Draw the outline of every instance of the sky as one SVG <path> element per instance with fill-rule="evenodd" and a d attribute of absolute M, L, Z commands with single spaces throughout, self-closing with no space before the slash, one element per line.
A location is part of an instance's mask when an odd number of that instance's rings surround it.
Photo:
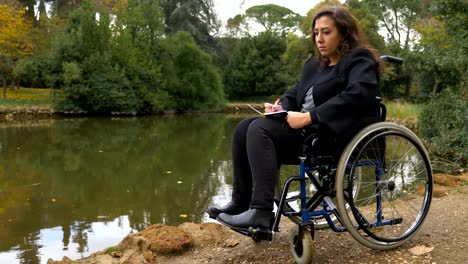
<path fill-rule="evenodd" d="M 213 0 L 214 4 L 215 11 L 217 12 L 218 17 L 224 25 L 228 19 L 233 17 L 238 14 L 242 14 L 245 13 L 245 10 L 253 6 L 258 5 L 273 4 L 289 8 L 290 10 L 303 16 L 305 16 L 308 11 L 321 1 L 319 0 Z M 245 3 L 241 6 L 242 1 Z"/>

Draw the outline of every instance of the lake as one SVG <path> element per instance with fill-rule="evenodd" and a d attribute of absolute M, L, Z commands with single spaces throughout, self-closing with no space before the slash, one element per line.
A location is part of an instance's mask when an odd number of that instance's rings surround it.
<path fill-rule="evenodd" d="M 224 204 L 230 200 L 232 176 L 231 167 L 231 139 L 234 128 L 242 117 L 213 114 L 140 117 L 116 118 L 100 117 L 40 120 L 0 124 L 0 263 L 45 263 L 48 259 L 61 260 L 64 255 L 74 259 L 83 257 L 117 244 L 127 235 L 138 231 L 152 224 L 159 223 L 175 225 L 185 222 L 199 223 L 209 221 L 203 210 L 210 204 Z"/>

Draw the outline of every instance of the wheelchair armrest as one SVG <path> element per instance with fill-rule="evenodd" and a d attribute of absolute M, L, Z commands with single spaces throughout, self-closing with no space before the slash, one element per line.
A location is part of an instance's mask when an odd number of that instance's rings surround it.
<path fill-rule="evenodd" d="M 307 136 L 304 140 L 302 144 L 302 154 L 306 156 L 307 156 L 307 154 L 311 152 L 316 152 L 313 150 L 316 150 L 318 145 L 319 140 L 318 135 L 314 134 Z"/>
<path fill-rule="evenodd" d="M 331 151 L 325 147 L 326 143 L 322 141 L 327 139 L 320 138 L 318 134 L 312 134 L 305 138 L 303 145 L 303 155 L 306 157 L 307 163 L 315 165 L 320 165 L 332 163 L 334 158 L 332 154 L 327 152 Z"/>

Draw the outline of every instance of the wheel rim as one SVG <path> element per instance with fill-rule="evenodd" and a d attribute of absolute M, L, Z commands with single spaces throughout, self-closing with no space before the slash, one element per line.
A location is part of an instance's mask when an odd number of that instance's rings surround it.
<path fill-rule="evenodd" d="M 389 249 L 400 245 L 412 236 L 422 225 L 429 209 L 432 192 L 432 172 L 427 154 L 421 142 L 412 132 L 401 126 L 391 123 L 380 123 L 368 127 L 358 134 L 346 148 L 338 167 L 336 189 L 346 191 L 337 193 L 337 206 L 344 225 L 355 239 L 366 246 L 377 249 Z M 366 168 L 359 165 L 365 155 L 364 149 L 371 149 L 370 142 L 375 141 L 384 137 L 386 143 L 385 158 L 381 159 L 381 164 L 373 164 L 374 169 L 380 169 L 382 174 L 379 179 L 370 180 L 366 178 L 369 173 Z M 405 157 L 410 164 L 416 164 L 412 170 L 417 172 L 412 174 L 407 165 L 403 166 L 396 166 L 403 164 L 401 156 Z M 363 178 L 358 182 L 353 179 L 354 171 L 358 168 L 362 169 Z M 351 199 L 348 194 L 358 184 L 359 195 Z M 404 150 L 395 149 L 396 142 L 403 142 Z M 355 145 L 368 139 L 367 144 L 361 144 L 361 149 L 356 151 Z M 393 219 L 392 225 L 377 226 Z M 345 206 L 348 202 L 351 206 L 352 210 L 347 211 Z M 381 208 L 377 207 L 377 199 L 381 199 Z M 373 196 L 365 193 L 370 193 L 368 189 L 373 189 Z M 414 199 L 417 190 L 421 194 Z M 394 156 L 400 156 L 398 160 Z M 413 179 L 407 175 L 413 175 Z"/>

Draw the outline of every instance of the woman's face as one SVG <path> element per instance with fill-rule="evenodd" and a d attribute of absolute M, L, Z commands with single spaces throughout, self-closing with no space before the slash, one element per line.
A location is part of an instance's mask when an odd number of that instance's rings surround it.
<path fill-rule="evenodd" d="M 315 36 L 315 40 L 317 48 L 323 57 L 329 58 L 331 62 L 330 65 L 336 64 L 340 58 L 338 51 L 338 47 L 341 40 L 338 30 L 332 18 L 328 16 L 322 16 L 317 18 L 315 22 L 314 32 Z"/>

